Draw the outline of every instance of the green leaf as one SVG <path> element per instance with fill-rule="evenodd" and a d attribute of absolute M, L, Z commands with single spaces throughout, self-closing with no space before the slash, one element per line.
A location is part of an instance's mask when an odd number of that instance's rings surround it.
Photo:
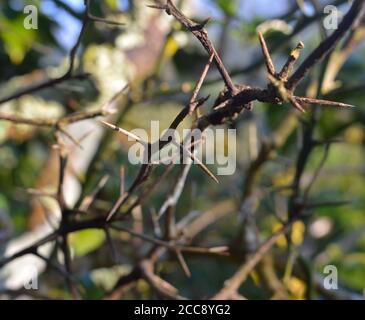
<path fill-rule="evenodd" d="M 21 64 L 26 54 L 31 48 L 35 41 L 36 37 L 36 30 L 32 29 L 28 30 L 24 28 L 23 23 L 23 18 L 19 17 L 13 20 L 9 20 L 3 16 L 0 15 L 0 37 L 4 43 L 4 48 L 10 59 L 12 63 L 17 65 Z"/>
<path fill-rule="evenodd" d="M 70 243 L 74 251 L 76 256 L 83 256 L 99 248 L 103 244 L 105 239 L 105 235 L 103 231 L 99 230 L 91 229 L 88 229 L 73 233 L 70 237 Z"/>
<path fill-rule="evenodd" d="M 106 0 L 107 5 L 112 9 L 114 9 L 114 10 L 118 8 L 118 0 Z"/>

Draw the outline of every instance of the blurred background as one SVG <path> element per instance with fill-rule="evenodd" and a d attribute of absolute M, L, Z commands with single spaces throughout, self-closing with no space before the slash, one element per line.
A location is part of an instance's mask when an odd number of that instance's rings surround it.
<path fill-rule="evenodd" d="M 139 128 L 149 129 L 151 120 L 158 120 L 163 130 L 191 98 L 191 92 L 208 58 L 198 41 L 167 14 L 147 7 L 152 1 L 136 0 L 110 0 L 92 1 L 91 9 L 95 16 L 123 23 L 123 26 L 94 22 L 89 24 L 82 37 L 76 60 L 75 73 L 91 73 L 86 79 L 75 79 L 7 101 L 12 94 L 47 79 L 61 76 L 68 68 L 70 51 L 79 37 L 84 9 L 83 0 L 5 0 L 0 3 L 0 112 L 30 118 L 59 118 L 77 111 L 93 110 L 105 104 L 129 82 L 130 88 L 114 105 L 113 122 L 128 130 Z M 337 48 L 326 61 L 318 65 L 299 88 L 301 95 L 319 96 L 355 105 L 356 109 L 346 110 L 323 108 L 318 110 L 314 135 L 321 143 L 311 151 L 301 178 L 301 194 L 310 203 L 304 219 L 295 223 L 289 236 L 281 237 L 240 288 L 242 296 L 249 299 L 355 299 L 364 297 L 365 279 L 365 115 L 364 111 L 365 91 L 365 24 L 361 23 Z M 219 186 L 194 165 L 189 174 L 180 200 L 175 208 L 178 219 L 193 213 L 218 212 L 219 219 L 193 237 L 193 244 L 201 246 L 230 246 L 244 256 L 257 248 L 257 243 L 267 238 L 281 226 L 287 215 L 291 194 L 290 186 L 294 178 L 305 132 L 305 123 L 312 115 L 292 113 L 290 105 L 276 106 L 256 102 L 253 112 L 247 112 L 228 127 L 237 129 L 237 170 L 233 176 L 219 176 Z M 323 28 L 323 7 L 334 2 L 343 14 L 349 9 L 348 1 L 264 0 L 185 0 L 177 1 L 187 16 L 199 21 L 211 17 L 207 28 L 213 42 L 236 83 L 265 87 L 267 83 L 265 68 L 257 34 L 258 29 L 263 32 L 278 68 L 285 62 L 289 52 L 302 40 L 306 45 L 298 64 L 332 31 Z M 46 195 L 57 188 L 57 159 L 52 130 L 0 120 L 0 257 L 7 256 L 50 233 L 59 220 L 59 209 L 55 200 Z M 130 186 L 140 167 L 130 164 L 127 157 L 130 144 L 124 136 L 112 133 L 92 119 L 70 125 L 68 131 L 82 142 L 83 148 L 77 148 L 69 140 L 70 158 L 64 189 L 66 201 L 71 207 L 92 191 L 103 177 L 108 180 L 93 204 L 92 212 L 107 211 L 118 198 L 121 166 L 125 167 L 125 185 Z M 111 290 L 120 276 L 128 274 L 150 246 L 123 233 L 112 234 L 117 257 L 112 256 L 104 231 L 90 229 L 72 233 L 70 240 L 74 272 L 84 299 L 101 299 Z M 187 254 L 185 258 L 192 275 L 187 278 L 175 256 L 169 255 L 155 268 L 160 276 L 179 289 L 182 295 L 191 298 L 208 298 L 214 295 L 242 262 L 237 258 Z M 27 255 L 0 268 L 0 297 L 5 299 L 20 297 L 66 299 L 71 297 L 62 277 L 38 258 Z M 179 171 L 175 167 L 145 204 L 134 209 L 132 227 L 146 234 L 159 234 L 150 218 L 159 209 L 169 193 Z M 290 127 L 282 144 L 268 156 L 257 175 L 254 190 L 248 194 L 245 185 L 252 164 L 259 156 L 262 144 L 281 128 Z M 212 95 L 202 112 L 207 112 L 224 85 L 213 66 L 200 96 Z M 157 297 L 144 280 L 140 280 L 120 298 L 127 299 L 147 299 Z M 35 265 L 39 273 L 39 291 L 19 292 L 24 282 L 24 266 Z M 323 289 L 324 268 L 329 265 L 337 266 L 339 290 Z M 38 8 L 38 29 L 25 30 L 23 8 L 30 3 Z M 54 254 L 54 247 L 44 246 L 44 255 Z M 194 118 L 185 121 L 182 127 L 189 128 Z M 241 205 L 249 205 L 248 215 Z"/>

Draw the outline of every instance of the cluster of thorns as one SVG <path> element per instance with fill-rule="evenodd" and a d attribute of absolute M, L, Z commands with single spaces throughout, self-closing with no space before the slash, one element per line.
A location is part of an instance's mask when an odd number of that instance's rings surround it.
<path fill-rule="evenodd" d="M 337 31 L 323 42 L 300 66 L 293 74 L 295 62 L 299 59 L 301 51 L 305 45 L 301 42 L 293 49 L 281 70 L 277 72 L 264 37 L 259 31 L 259 38 L 268 74 L 269 82 L 266 89 L 255 88 L 242 84 L 234 84 L 229 74 L 208 35 L 206 28 L 210 18 L 198 24 L 186 17 L 174 4 L 171 0 L 167 0 L 165 4 L 148 5 L 153 9 L 165 10 L 167 14 L 171 15 L 195 36 L 200 42 L 209 55 L 209 59 L 196 85 L 189 103 L 174 120 L 169 129 L 176 129 L 186 116 L 191 114 L 205 103 L 210 96 L 198 100 L 198 96 L 211 65 L 214 62 L 225 84 L 225 88 L 219 95 L 209 113 L 199 117 L 193 127 L 203 132 L 208 126 L 224 124 L 235 119 L 245 110 L 252 110 L 254 101 L 278 105 L 289 103 L 300 112 L 304 113 L 307 105 L 317 105 L 344 108 L 352 108 L 352 105 L 331 101 L 298 96 L 294 94 L 296 88 L 318 61 L 331 51 L 334 46 L 354 22 L 355 4 L 346 17 Z M 219 181 L 210 170 L 194 156 L 193 147 L 205 138 L 198 141 L 193 141 L 190 145 L 191 150 L 183 149 L 199 166 L 205 172 L 216 182 Z M 151 149 L 151 144 L 123 129 L 102 120 L 106 125 L 136 141 Z M 165 143 L 165 139 L 159 139 L 159 151 L 173 140 Z M 147 172 L 148 166 L 142 168 Z M 150 152 L 147 157 L 153 157 Z"/>

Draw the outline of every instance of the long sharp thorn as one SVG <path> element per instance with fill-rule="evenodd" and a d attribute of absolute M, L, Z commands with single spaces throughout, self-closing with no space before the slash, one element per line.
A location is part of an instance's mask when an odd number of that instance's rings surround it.
<path fill-rule="evenodd" d="M 264 55 L 267 68 L 268 71 L 270 75 L 275 76 L 276 70 L 275 72 L 275 67 L 274 65 L 271 57 L 265 40 L 262 33 L 260 31 L 259 33 L 259 37 L 262 50 L 262 51 Z"/>
<path fill-rule="evenodd" d="M 155 5 L 151 4 L 146 6 L 153 9 L 166 10 L 167 8 L 167 6 L 165 5 Z"/>
<path fill-rule="evenodd" d="M 179 262 L 185 274 L 189 279 L 191 276 L 192 275 L 190 270 L 183 255 L 182 255 L 181 251 L 177 250 L 176 249 L 176 254 Z"/>
<path fill-rule="evenodd" d="M 109 123 L 105 121 L 101 120 L 98 120 L 102 123 L 112 129 L 119 132 L 132 139 L 144 145 L 148 144 L 147 143 L 141 139 L 141 138 L 134 134 L 126 130 Z"/>
<path fill-rule="evenodd" d="M 290 97 L 289 99 L 293 107 L 299 111 L 303 113 L 307 113 L 306 112 L 302 106 L 300 104 L 294 97 Z"/>
<path fill-rule="evenodd" d="M 202 170 L 218 184 L 219 184 L 219 181 L 215 176 L 200 160 L 191 152 L 186 148 L 183 149 L 188 153 L 189 156 Z"/>
<path fill-rule="evenodd" d="M 340 108 L 348 109 L 355 108 L 355 106 L 353 105 L 337 102 L 326 100 L 314 99 L 302 97 L 294 97 L 294 99 L 303 103 L 310 104 L 315 104 L 323 106 L 337 107 Z"/>

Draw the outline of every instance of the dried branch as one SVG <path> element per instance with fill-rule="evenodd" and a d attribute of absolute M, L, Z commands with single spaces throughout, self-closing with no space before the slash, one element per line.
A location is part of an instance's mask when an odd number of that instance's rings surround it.
<path fill-rule="evenodd" d="M 0 261 L 0 267 L 26 254 L 32 254 L 40 257 L 64 277 L 74 298 L 79 298 L 77 283 L 73 275 L 68 237 L 71 233 L 87 229 L 99 229 L 104 231 L 114 259 L 117 263 L 117 254 L 112 237 L 111 230 L 127 234 L 131 237 L 140 239 L 151 247 L 150 251 L 137 263 L 130 274 L 121 278 L 109 297 L 119 296 L 131 288 L 139 278 L 146 280 L 154 292 L 160 297 L 172 299 L 182 299 L 177 289 L 157 275 L 155 270 L 160 259 L 169 252 L 175 256 L 188 277 L 191 273 L 182 253 L 221 256 L 226 256 L 232 254 L 226 246 L 209 248 L 190 245 L 193 237 L 213 222 L 236 209 L 232 201 L 197 217 L 192 213 L 176 224 L 175 210 L 185 185 L 191 164 L 182 166 L 182 171 L 176 178 L 173 188 L 167 195 L 154 221 L 156 221 L 167 212 L 166 236 L 161 238 L 132 230 L 125 226 L 131 213 L 137 206 L 141 206 L 172 169 L 173 165 L 166 167 L 162 175 L 152 179 L 152 175 L 159 164 L 151 161 L 154 144 L 143 140 L 130 132 L 108 122 L 101 121 L 107 126 L 142 144 L 148 151 L 148 163 L 141 166 L 139 173 L 130 187 L 125 191 L 124 170 L 120 174 L 120 191 L 117 201 L 99 212 L 96 218 L 88 214 L 98 194 L 107 182 L 107 177 L 102 178 L 90 194 L 82 199 L 77 209 L 67 208 L 63 194 L 64 180 L 67 161 L 67 152 L 61 137 L 62 133 L 77 144 L 76 140 L 65 131 L 65 126 L 87 119 L 95 118 L 113 113 L 112 108 L 120 92 L 99 110 L 71 114 L 59 119 L 29 119 L 7 114 L 0 114 L 0 120 L 54 129 L 60 154 L 59 180 L 55 197 L 61 209 L 62 219 L 60 226 L 52 233 L 28 247 Z M 304 45 L 300 43 L 291 53 L 281 71 L 277 73 L 263 35 L 259 32 L 259 38 L 269 78 L 267 89 L 255 88 L 245 85 L 235 85 L 210 40 L 205 27 L 208 21 L 196 23 L 189 19 L 170 0 L 163 5 L 152 5 L 151 7 L 164 10 L 184 26 L 198 39 L 210 56 L 196 85 L 189 103 L 184 107 L 170 125 L 169 129 L 177 129 L 187 116 L 207 102 L 208 98 L 198 99 L 198 95 L 205 80 L 211 64 L 214 61 L 226 86 L 225 90 L 221 92 L 211 110 L 196 119 L 192 127 L 203 131 L 209 127 L 229 123 L 237 118 L 242 112 L 252 110 L 255 101 L 278 105 L 290 103 L 301 112 L 305 111 L 305 105 L 321 105 L 342 108 L 352 108 L 348 104 L 304 97 L 294 96 L 294 90 L 318 61 L 329 53 L 339 40 L 343 38 L 347 30 L 355 26 L 364 9 L 364 2 L 356 0 L 342 22 L 339 29 L 321 43 L 317 49 L 304 61 L 294 74 L 290 75 Z M 316 122 L 314 114 L 304 136 L 304 144 L 296 164 L 296 173 L 292 187 L 293 194 L 290 198 L 289 219 L 280 230 L 262 244 L 237 271 L 213 299 L 241 298 L 238 292 L 241 285 L 262 259 L 274 245 L 279 237 L 288 233 L 294 221 L 301 218 L 303 213 L 321 206 L 346 204 L 344 202 L 310 203 L 307 198 L 311 186 L 319 174 L 314 175 L 304 197 L 300 199 L 300 181 L 311 150 L 318 144 L 313 135 Z M 253 160 L 248 169 L 240 210 L 254 193 L 257 180 L 261 169 L 272 158 L 272 153 L 282 146 L 296 126 L 296 117 L 294 111 L 290 111 L 280 127 L 263 143 L 257 158 Z M 90 10 L 90 0 L 85 0 L 85 10 L 82 27 L 77 41 L 71 51 L 69 68 L 64 76 L 22 91 L 0 101 L 0 103 L 49 87 L 74 77 L 75 60 L 82 37 L 89 22 L 93 21 L 116 25 L 120 23 L 93 16 Z M 155 142 L 159 144 L 158 152 L 171 143 L 177 145 L 180 150 L 199 165 L 213 180 L 219 181 L 194 154 L 194 147 L 204 139 L 193 141 L 186 147 L 164 137 Z M 46 243 L 54 242 L 60 240 L 64 259 L 64 266 L 60 267 L 47 258 L 39 254 L 38 248 Z M 326 153 L 320 168 L 327 157 Z"/>
<path fill-rule="evenodd" d="M 237 93 L 237 90 L 222 61 L 212 43 L 208 37 L 207 32 L 205 28 L 210 19 L 205 20 L 201 23 L 196 23 L 189 19 L 175 6 L 171 0 L 167 0 L 165 5 L 150 5 L 150 7 L 158 9 L 165 10 L 167 14 L 173 16 L 199 40 L 207 52 L 209 56 L 214 56 L 214 61 L 227 87 L 231 94 Z"/>

